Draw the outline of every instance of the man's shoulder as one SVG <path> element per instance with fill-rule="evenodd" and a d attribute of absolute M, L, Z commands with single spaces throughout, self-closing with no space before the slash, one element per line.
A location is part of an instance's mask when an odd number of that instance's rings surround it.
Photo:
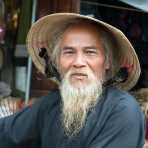
<path fill-rule="evenodd" d="M 107 98 L 111 101 L 116 101 L 125 100 L 129 102 L 130 101 L 132 101 L 137 102 L 134 96 L 133 96 L 127 91 L 122 90 L 115 87 L 110 87 L 106 89 L 105 93 Z"/>
<path fill-rule="evenodd" d="M 47 95 L 39 97 L 38 96 L 36 103 L 35 101 L 35 105 L 40 106 L 40 108 L 44 108 L 44 109 L 48 108 L 52 106 L 54 106 L 54 104 L 57 104 L 60 100 L 60 94 L 59 90 L 51 90 L 53 91 L 49 91 Z"/>
<path fill-rule="evenodd" d="M 131 137 L 135 136 L 137 142 L 140 134 L 141 135 L 140 140 L 143 138 L 144 132 L 144 117 L 142 112 L 141 111 L 140 107 L 134 98 L 130 93 L 120 90 L 116 88 L 110 87 L 111 88 L 107 88 L 105 94 L 104 92 L 105 97 L 103 99 L 105 100 L 96 108 L 98 114 L 93 114 L 98 116 L 94 118 L 93 119 L 96 119 L 96 127 L 93 134 L 96 135 L 97 133 L 97 140 L 100 141 L 105 138 L 106 142 L 112 138 L 112 143 L 114 143 L 117 147 L 116 138 L 120 146 L 120 142 L 121 140 L 121 144 L 125 144 L 126 140 L 130 141 L 130 136 Z M 123 139 L 126 137 L 129 137 L 128 139 Z M 90 121 L 92 124 L 92 119 Z"/>
<path fill-rule="evenodd" d="M 137 114 L 135 113 L 141 114 L 141 109 L 139 104 L 135 98 L 135 97 L 130 94 L 129 92 L 121 90 L 117 88 L 109 88 L 107 96 L 108 102 L 110 102 L 110 104 L 113 104 L 114 111 L 120 112 L 125 114 L 126 115 L 130 116 L 130 115 L 132 116 Z"/>
<path fill-rule="evenodd" d="M 54 98 L 57 99 L 61 98 L 60 97 L 60 93 L 59 89 L 55 89 L 57 90 L 53 90 L 49 91 L 47 95 L 46 96 L 42 96 L 47 99 L 53 98 L 52 99 Z"/>
<path fill-rule="evenodd" d="M 142 127 L 144 122 L 144 116 L 139 104 L 133 96 L 129 93 L 125 91 L 123 91 L 117 88 L 109 87 L 111 88 L 107 88 L 105 95 L 103 99 L 102 103 L 98 104 L 97 109 L 98 120 L 100 117 L 101 119 L 101 123 L 99 122 L 101 125 L 103 120 L 103 126 L 105 125 L 109 125 L 109 126 L 115 123 L 120 123 L 116 125 L 118 125 L 126 127 L 127 125 L 131 125 L 135 123 L 133 122 L 139 122 L 136 124 L 141 124 Z M 98 121 L 100 121 L 99 119 Z M 126 124 L 125 122 L 126 120 Z M 108 121 L 110 122 L 107 122 Z"/>
<path fill-rule="evenodd" d="M 125 96 L 132 97 L 133 99 L 133 96 L 127 91 L 122 90 L 116 87 L 110 87 L 106 88 L 106 91 L 104 92 L 108 93 L 109 96 L 115 97 L 116 95 L 117 98 Z"/>
<path fill-rule="evenodd" d="M 109 87 L 111 88 L 107 88 L 105 95 L 105 102 L 111 109 L 111 105 L 114 110 L 117 109 L 119 110 L 120 108 L 122 111 L 123 107 L 127 112 L 140 111 L 140 107 L 138 102 L 136 101 L 135 97 L 130 94 L 130 93 L 119 89 L 114 87 Z"/>

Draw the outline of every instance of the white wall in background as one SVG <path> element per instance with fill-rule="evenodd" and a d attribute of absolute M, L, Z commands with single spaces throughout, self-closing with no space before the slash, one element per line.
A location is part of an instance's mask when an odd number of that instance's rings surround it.
<path fill-rule="evenodd" d="M 15 76 L 15 85 L 16 89 L 20 90 L 24 92 L 25 92 L 26 88 L 26 82 L 27 72 L 27 68 L 22 66 L 18 66 L 20 67 L 16 67 Z"/>

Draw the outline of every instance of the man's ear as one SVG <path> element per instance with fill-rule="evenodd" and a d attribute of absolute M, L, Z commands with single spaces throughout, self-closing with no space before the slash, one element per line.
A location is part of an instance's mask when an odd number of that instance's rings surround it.
<path fill-rule="evenodd" d="M 112 62 L 112 58 L 111 57 L 113 56 L 109 55 L 110 56 L 106 59 L 105 64 L 105 70 L 109 70 L 111 68 Z"/>
<path fill-rule="evenodd" d="M 105 70 L 109 70 L 110 68 L 110 62 L 105 62 Z"/>

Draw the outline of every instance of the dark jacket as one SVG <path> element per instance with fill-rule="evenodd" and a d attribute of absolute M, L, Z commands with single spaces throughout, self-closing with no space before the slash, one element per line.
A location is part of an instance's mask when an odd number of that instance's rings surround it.
<path fill-rule="evenodd" d="M 119 90 L 115 88 L 107 88 L 104 92 L 101 99 L 96 106 L 92 111 L 88 113 L 87 119 L 85 125 L 78 135 L 72 138 L 68 138 L 64 133 L 61 123 L 60 112 L 61 114 L 61 99 L 59 91 L 50 92 L 48 96 L 40 98 L 33 106 L 25 108 L 19 112 L 11 116 L 4 118 L 0 119 L 0 148 L 34 148 L 97 148 L 143 148 L 144 139 L 145 131 L 145 123 L 144 116 L 138 104 L 132 96 L 125 92 Z"/>

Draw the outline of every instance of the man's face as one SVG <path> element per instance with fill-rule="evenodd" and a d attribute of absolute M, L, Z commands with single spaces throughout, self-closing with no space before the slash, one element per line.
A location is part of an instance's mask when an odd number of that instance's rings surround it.
<path fill-rule="evenodd" d="M 61 40 L 60 45 L 61 52 L 58 60 L 57 67 L 61 76 L 62 82 L 61 80 L 60 90 L 62 98 L 62 116 L 64 128 L 67 135 L 74 135 L 78 133 L 82 128 L 85 124 L 85 120 L 87 116 L 87 112 L 93 108 L 101 98 L 102 90 L 102 83 L 104 79 L 105 71 L 107 67 L 106 65 L 103 46 L 100 37 L 98 30 L 93 26 L 82 23 L 80 24 L 74 25 L 68 28 L 64 33 Z"/>
<path fill-rule="evenodd" d="M 78 87 L 79 85 L 88 84 L 92 80 L 88 80 L 88 76 L 87 72 L 88 70 L 92 72 L 96 77 L 98 79 L 104 79 L 104 74 L 107 67 L 105 63 L 105 60 L 104 51 L 100 36 L 98 31 L 94 26 L 90 25 L 78 24 L 80 25 L 75 25 L 70 27 L 64 32 L 60 46 L 61 51 L 58 65 L 61 76 L 63 78 L 67 72 L 71 71 L 69 79 L 70 82 L 73 86 Z"/>

